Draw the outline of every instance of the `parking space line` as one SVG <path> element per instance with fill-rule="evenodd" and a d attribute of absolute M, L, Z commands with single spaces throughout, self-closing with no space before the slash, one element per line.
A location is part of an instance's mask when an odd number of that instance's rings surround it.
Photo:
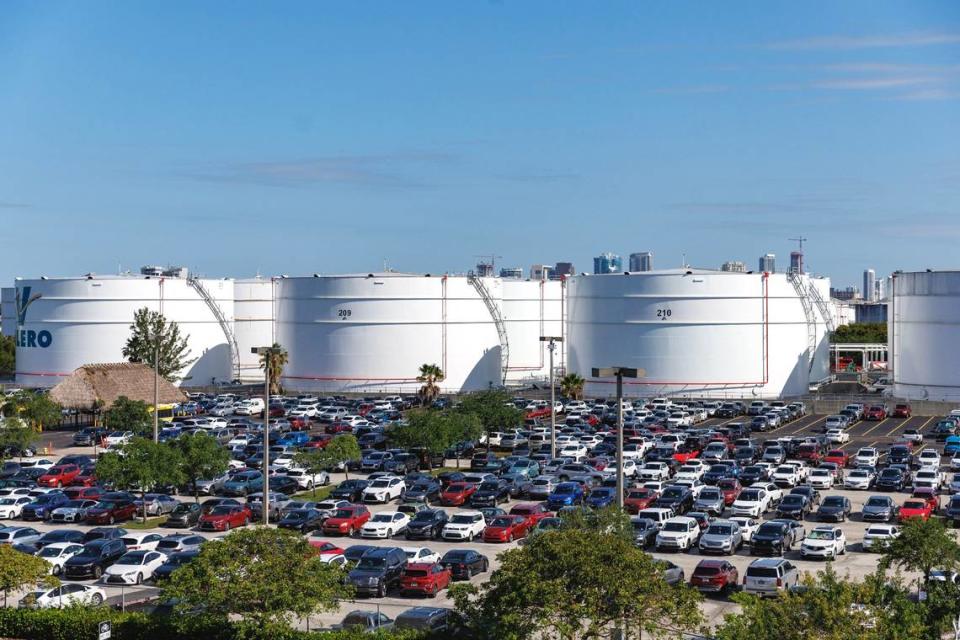
<path fill-rule="evenodd" d="M 887 437 L 892 437 L 896 434 L 897 430 L 906 425 L 910 420 L 904 419 L 894 426 L 892 430 L 887 434 Z"/>
<path fill-rule="evenodd" d="M 871 433 L 882 425 L 886 422 L 888 421 L 888 419 L 884 419 L 866 431 L 860 436 L 865 437 Z"/>
<path fill-rule="evenodd" d="M 932 416 L 917 429 L 922 433 L 922 432 L 932 421 L 939 418 L 939 416 Z"/>

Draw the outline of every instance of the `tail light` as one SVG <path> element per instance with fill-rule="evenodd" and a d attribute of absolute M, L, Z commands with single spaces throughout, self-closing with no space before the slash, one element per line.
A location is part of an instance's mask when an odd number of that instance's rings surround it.
<path fill-rule="evenodd" d="M 743 580 L 743 584 L 746 585 L 747 581 L 747 577 L 748 576 L 744 575 Z"/>
<path fill-rule="evenodd" d="M 778 578 L 776 582 L 777 587 L 779 587 L 783 586 L 783 580 L 780 578 Z"/>

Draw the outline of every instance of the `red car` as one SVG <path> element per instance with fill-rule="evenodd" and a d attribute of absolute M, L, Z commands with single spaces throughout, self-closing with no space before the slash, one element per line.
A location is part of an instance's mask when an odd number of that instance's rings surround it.
<path fill-rule="evenodd" d="M 252 518 L 252 513 L 250 507 L 245 504 L 243 505 L 223 505 L 215 507 L 208 513 L 201 515 L 199 519 L 198 526 L 199 530 L 228 531 L 235 527 L 240 527 L 248 525 Z"/>
<path fill-rule="evenodd" d="M 438 563 L 411 563 L 406 565 L 400 577 L 400 588 L 402 593 L 417 593 L 426 595 L 434 598 L 440 590 L 448 588 L 452 580 L 452 574 L 450 569 Z"/>
<path fill-rule="evenodd" d="M 352 505 L 338 508 L 328 519 L 324 521 L 323 530 L 324 534 L 336 534 L 352 536 L 357 531 L 370 519 L 371 514 L 368 508 L 363 505 Z"/>
<path fill-rule="evenodd" d="M 607 466 L 611 464 L 611 460 L 604 456 L 601 456 L 588 459 L 586 463 L 598 471 L 603 471 Z"/>
<path fill-rule="evenodd" d="M 94 507 L 87 510 L 85 521 L 88 524 L 104 524 L 113 525 L 114 523 L 128 520 L 134 517 L 136 512 L 136 506 L 132 500 L 118 499 L 116 500 L 104 500 L 100 502 Z"/>
<path fill-rule="evenodd" d="M 700 454 L 700 450 L 696 449 L 684 448 L 676 452 L 673 457 L 678 463 L 683 464 L 693 459 L 696 459 Z"/>
<path fill-rule="evenodd" d="M 933 513 L 933 507 L 930 501 L 924 498 L 908 498 L 901 507 L 899 513 L 899 518 L 901 523 L 911 518 L 920 518 L 927 521 Z"/>
<path fill-rule="evenodd" d="M 448 485 L 441 494 L 441 503 L 446 506 L 463 506 L 477 490 L 477 486 L 473 483 L 461 482 L 455 482 Z"/>
<path fill-rule="evenodd" d="M 887 418 L 887 408 L 882 405 L 873 405 L 867 409 L 864 415 L 864 420 L 875 421 L 880 421 Z"/>
<path fill-rule="evenodd" d="M 315 449 L 325 448 L 332 440 L 333 436 L 326 434 L 319 434 L 311 437 L 309 441 L 303 445 L 304 448 Z"/>
<path fill-rule="evenodd" d="M 831 462 L 837 464 L 839 467 L 844 468 L 850 466 L 851 458 L 849 454 L 841 449 L 834 449 L 829 451 L 822 461 L 827 462 Z"/>
<path fill-rule="evenodd" d="M 796 457 L 801 460 L 806 460 L 812 465 L 818 464 L 822 459 L 822 453 L 819 445 L 807 443 L 799 446 L 796 453 Z"/>
<path fill-rule="evenodd" d="M 527 519 L 528 524 L 528 528 L 533 528 L 543 519 L 549 517 L 553 517 L 555 514 L 547 509 L 542 503 L 519 503 L 509 510 L 509 515 L 514 516 L 521 516 Z"/>
<path fill-rule="evenodd" d="M 702 592 L 728 592 L 736 586 L 739 576 L 737 568 L 726 560 L 718 560 L 706 559 L 699 562 L 690 578 L 690 585 Z"/>
<path fill-rule="evenodd" d="M 525 537 L 529 530 L 530 526 L 529 521 L 523 515 L 508 515 L 504 516 L 497 516 L 486 527 L 483 532 L 483 542 L 512 542 L 516 539 Z"/>
<path fill-rule="evenodd" d="M 899 418 L 910 418 L 912 415 L 912 410 L 911 405 L 903 403 L 895 404 L 895 407 L 892 413 L 892 417 Z"/>
<path fill-rule="evenodd" d="M 66 464 L 64 465 L 56 465 L 47 470 L 47 472 L 39 477 L 37 481 L 39 486 L 54 487 L 58 488 L 69 485 L 80 473 L 80 467 L 75 464 Z"/>
<path fill-rule="evenodd" d="M 318 549 L 320 555 L 332 555 L 343 554 L 345 550 L 339 547 L 333 543 L 328 541 L 316 539 L 312 537 L 308 542 L 312 546 Z M 313 532 L 316 534 L 320 532 Z"/>
<path fill-rule="evenodd" d="M 935 489 L 923 487 L 915 489 L 912 498 L 921 499 L 927 501 L 931 508 L 933 515 L 940 509 L 940 499 L 938 494 Z"/>
<path fill-rule="evenodd" d="M 637 488 L 628 490 L 627 494 L 624 500 L 624 506 L 627 511 L 632 514 L 637 514 L 640 510 L 648 508 L 660 496 L 659 492 L 649 488 Z"/>
<path fill-rule="evenodd" d="M 92 487 L 70 486 L 62 492 L 71 500 L 80 499 L 86 499 L 99 500 L 103 493 L 102 489 L 98 487 Z"/>
<path fill-rule="evenodd" d="M 288 419 L 290 423 L 292 431 L 309 430 L 310 426 L 309 418 L 301 416 Z"/>
<path fill-rule="evenodd" d="M 95 485 L 97 481 L 95 474 L 95 466 L 90 466 L 81 468 L 79 473 L 70 481 L 70 486 L 74 486 L 91 487 Z"/>
<path fill-rule="evenodd" d="M 742 486 L 738 480 L 734 478 L 725 478 L 718 481 L 716 485 L 721 491 L 723 494 L 725 506 L 729 507 L 737 500 L 742 490 Z"/>
<path fill-rule="evenodd" d="M 326 426 L 325 431 L 329 434 L 352 433 L 353 429 L 352 425 L 345 423 L 339 422 L 335 422 Z"/>

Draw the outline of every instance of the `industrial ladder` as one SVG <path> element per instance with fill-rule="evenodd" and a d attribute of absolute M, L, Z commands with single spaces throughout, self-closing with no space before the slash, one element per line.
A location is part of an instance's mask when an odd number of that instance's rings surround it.
<path fill-rule="evenodd" d="M 488 290 L 479 276 L 469 275 L 468 280 L 476 290 L 486 306 L 494 322 L 497 331 L 501 349 L 500 353 L 501 359 L 501 372 L 502 384 L 506 384 L 509 362 L 509 349 L 507 333 L 505 323 L 499 308 L 490 295 Z"/>
<path fill-rule="evenodd" d="M 795 272 L 789 272 L 788 277 L 796 292 L 803 308 L 806 319 L 808 338 L 808 375 L 812 373 L 817 347 L 816 315 L 813 307 L 808 289 L 804 285 L 800 274 Z"/>
<path fill-rule="evenodd" d="M 214 315 L 218 322 L 227 340 L 230 352 L 232 369 L 234 373 L 234 379 L 239 379 L 240 375 L 240 364 L 239 351 L 235 336 L 229 321 L 224 315 L 219 306 L 198 278 L 191 277 L 187 279 L 188 284 L 193 287 Z"/>
<path fill-rule="evenodd" d="M 836 329 L 836 322 L 827 304 L 824 300 L 816 286 L 812 284 L 809 288 L 810 296 L 820 313 L 825 323 L 827 332 L 832 334 Z"/>

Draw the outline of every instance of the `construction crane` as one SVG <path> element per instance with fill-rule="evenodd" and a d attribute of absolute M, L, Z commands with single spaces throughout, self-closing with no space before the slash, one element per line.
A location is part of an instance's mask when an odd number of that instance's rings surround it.
<path fill-rule="evenodd" d="M 790 238 L 787 240 L 791 241 L 795 241 L 799 243 L 799 249 L 802 253 L 803 249 L 803 243 L 809 240 L 801 235 L 800 237 L 796 238 Z"/>

